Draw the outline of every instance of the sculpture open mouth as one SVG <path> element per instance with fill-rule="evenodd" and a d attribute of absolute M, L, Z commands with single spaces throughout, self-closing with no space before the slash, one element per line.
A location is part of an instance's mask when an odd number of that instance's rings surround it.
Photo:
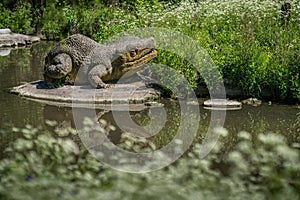
<path fill-rule="evenodd" d="M 157 51 L 153 48 L 151 49 L 145 49 L 132 51 L 128 53 L 123 54 L 120 58 L 121 66 L 124 69 L 121 71 L 125 72 L 139 67 L 143 65 L 151 60 L 157 56 Z"/>

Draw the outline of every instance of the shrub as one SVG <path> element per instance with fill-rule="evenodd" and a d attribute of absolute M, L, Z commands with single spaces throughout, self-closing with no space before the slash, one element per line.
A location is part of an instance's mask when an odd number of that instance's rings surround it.
<path fill-rule="evenodd" d="M 261 133 L 254 137 L 246 132 L 241 132 L 237 135 L 238 141 L 234 148 L 225 154 L 220 141 L 205 159 L 199 159 L 200 144 L 196 144 L 186 155 L 173 164 L 164 169 L 150 173 L 138 174 L 130 174 L 113 170 L 106 167 L 89 154 L 77 139 L 76 132 L 72 129 L 55 129 L 55 134 L 37 129 L 27 125 L 25 129 L 13 128 L 13 132 L 21 132 L 24 136 L 13 142 L 7 150 L 10 156 L 0 161 L 0 197 L 4 199 L 80 199 L 84 198 L 109 199 L 191 199 L 243 199 L 247 198 L 254 199 L 281 199 L 287 196 L 291 199 L 299 199 L 300 178 L 299 174 L 300 166 L 299 142 L 289 146 L 284 136 L 272 133 Z M 215 133 L 226 139 L 227 135 L 225 130 L 217 128 Z M 105 134 L 107 130 L 105 123 L 101 120 L 102 128 L 96 130 Z M 56 126 L 56 122 L 47 122 L 52 126 Z"/>
<path fill-rule="evenodd" d="M 15 7 L 13 11 L 10 10 L 6 8 L 1 4 L 0 5 L 0 13 L 1 11 L 0 20 L 0 28 L 10 28 L 13 32 L 22 33 L 28 33 L 32 32 L 31 26 L 32 20 L 31 9 L 31 5 L 27 3 L 20 3 Z"/>

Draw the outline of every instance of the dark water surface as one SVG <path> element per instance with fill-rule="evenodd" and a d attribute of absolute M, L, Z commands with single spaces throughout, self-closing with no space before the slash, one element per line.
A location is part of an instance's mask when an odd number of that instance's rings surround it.
<path fill-rule="evenodd" d="M 45 127 L 45 120 L 57 120 L 62 127 L 73 126 L 74 128 L 72 109 L 67 107 L 61 107 L 48 105 L 29 100 L 9 93 L 7 89 L 24 83 L 42 79 L 43 63 L 46 55 L 54 43 L 45 42 L 41 42 L 26 49 L 15 49 L 7 56 L 0 57 L 0 128 L 2 130 L 7 130 L 13 126 L 24 127 L 27 123 L 36 126 Z M 258 107 L 248 106 L 244 106 L 242 110 L 236 111 L 227 111 L 226 116 L 225 126 L 229 131 L 233 135 L 240 131 L 244 130 L 253 133 L 258 130 L 265 131 L 279 132 L 288 136 L 290 141 L 299 141 L 299 129 L 294 131 L 297 115 L 300 111 L 299 107 L 291 105 L 275 104 L 269 105 L 263 102 L 263 105 Z M 169 142 L 176 133 L 178 126 L 180 115 L 179 106 L 174 100 L 163 100 L 162 102 L 166 111 L 167 121 L 157 137 L 162 143 Z M 130 112 L 130 114 L 133 120 L 139 124 L 144 125 L 150 122 L 149 113 L 149 109 Z M 200 126 L 199 131 L 205 133 L 210 120 L 211 111 L 203 109 L 200 105 L 200 115 L 201 119 L 199 123 Z M 13 141 L 17 136 L 3 132 L 0 133 L 0 158 L 4 149 L 10 141 Z M 96 111 L 98 117 L 106 120 L 115 125 L 113 117 L 111 112 L 100 109 Z M 121 132 L 118 127 L 114 134 L 117 135 Z M 119 111 L 118 115 L 123 115 L 125 112 Z M 118 140 L 118 136 L 114 136 L 114 140 Z"/>

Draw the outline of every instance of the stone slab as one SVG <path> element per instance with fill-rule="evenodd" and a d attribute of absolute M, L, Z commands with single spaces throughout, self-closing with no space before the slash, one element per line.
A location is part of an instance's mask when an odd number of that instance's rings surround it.
<path fill-rule="evenodd" d="M 27 46 L 32 44 L 32 43 L 40 41 L 40 38 L 36 36 L 31 36 L 20 34 L 13 33 L 9 33 L 3 32 L 5 33 L 0 34 L 0 48 L 11 47 Z"/>
<path fill-rule="evenodd" d="M 242 107 L 242 103 L 238 101 L 225 99 L 211 99 L 204 101 L 204 107 L 205 109 L 214 110 L 240 110 Z"/>
<path fill-rule="evenodd" d="M 48 88 L 44 85 L 44 81 L 36 81 L 12 88 L 11 88 L 10 92 L 25 97 L 35 99 L 43 100 L 47 101 L 58 102 L 86 104 L 112 104 L 110 103 L 118 104 L 137 103 L 150 102 L 159 99 L 161 96 L 161 92 L 156 89 L 147 87 L 144 83 L 138 82 L 127 84 L 111 84 L 109 88 L 103 89 L 93 89 L 88 85 L 76 86 L 68 85 L 58 88 Z"/>
<path fill-rule="evenodd" d="M 10 29 L 8 28 L 3 28 L 5 29 L 0 29 L 0 34 L 8 34 L 12 33 Z"/>

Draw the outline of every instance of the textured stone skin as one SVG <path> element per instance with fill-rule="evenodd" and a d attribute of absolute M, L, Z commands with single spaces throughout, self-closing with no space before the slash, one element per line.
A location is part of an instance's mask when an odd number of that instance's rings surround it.
<path fill-rule="evenodd" d="M 48 86 L 54 85 L 59 81 L 64 84 L 73 84 L 76 78 L 76 83 L 80 83 L 84 84 L 88 83 L 95 88 L 105 88 L 109 86 L 104 82 L 117 80 L 127 72 L 136 69 L 156 57 L 157 53 L 155 49 L 155 43 L 153 38 L 143 39 L 136 37 L 129 37 L 119 41 L 109 46 L 104 46 L 85 36 L 79 34 L 75 34 L 55 45 L 45 58 L 44 75 L 45 84 Z"/>

